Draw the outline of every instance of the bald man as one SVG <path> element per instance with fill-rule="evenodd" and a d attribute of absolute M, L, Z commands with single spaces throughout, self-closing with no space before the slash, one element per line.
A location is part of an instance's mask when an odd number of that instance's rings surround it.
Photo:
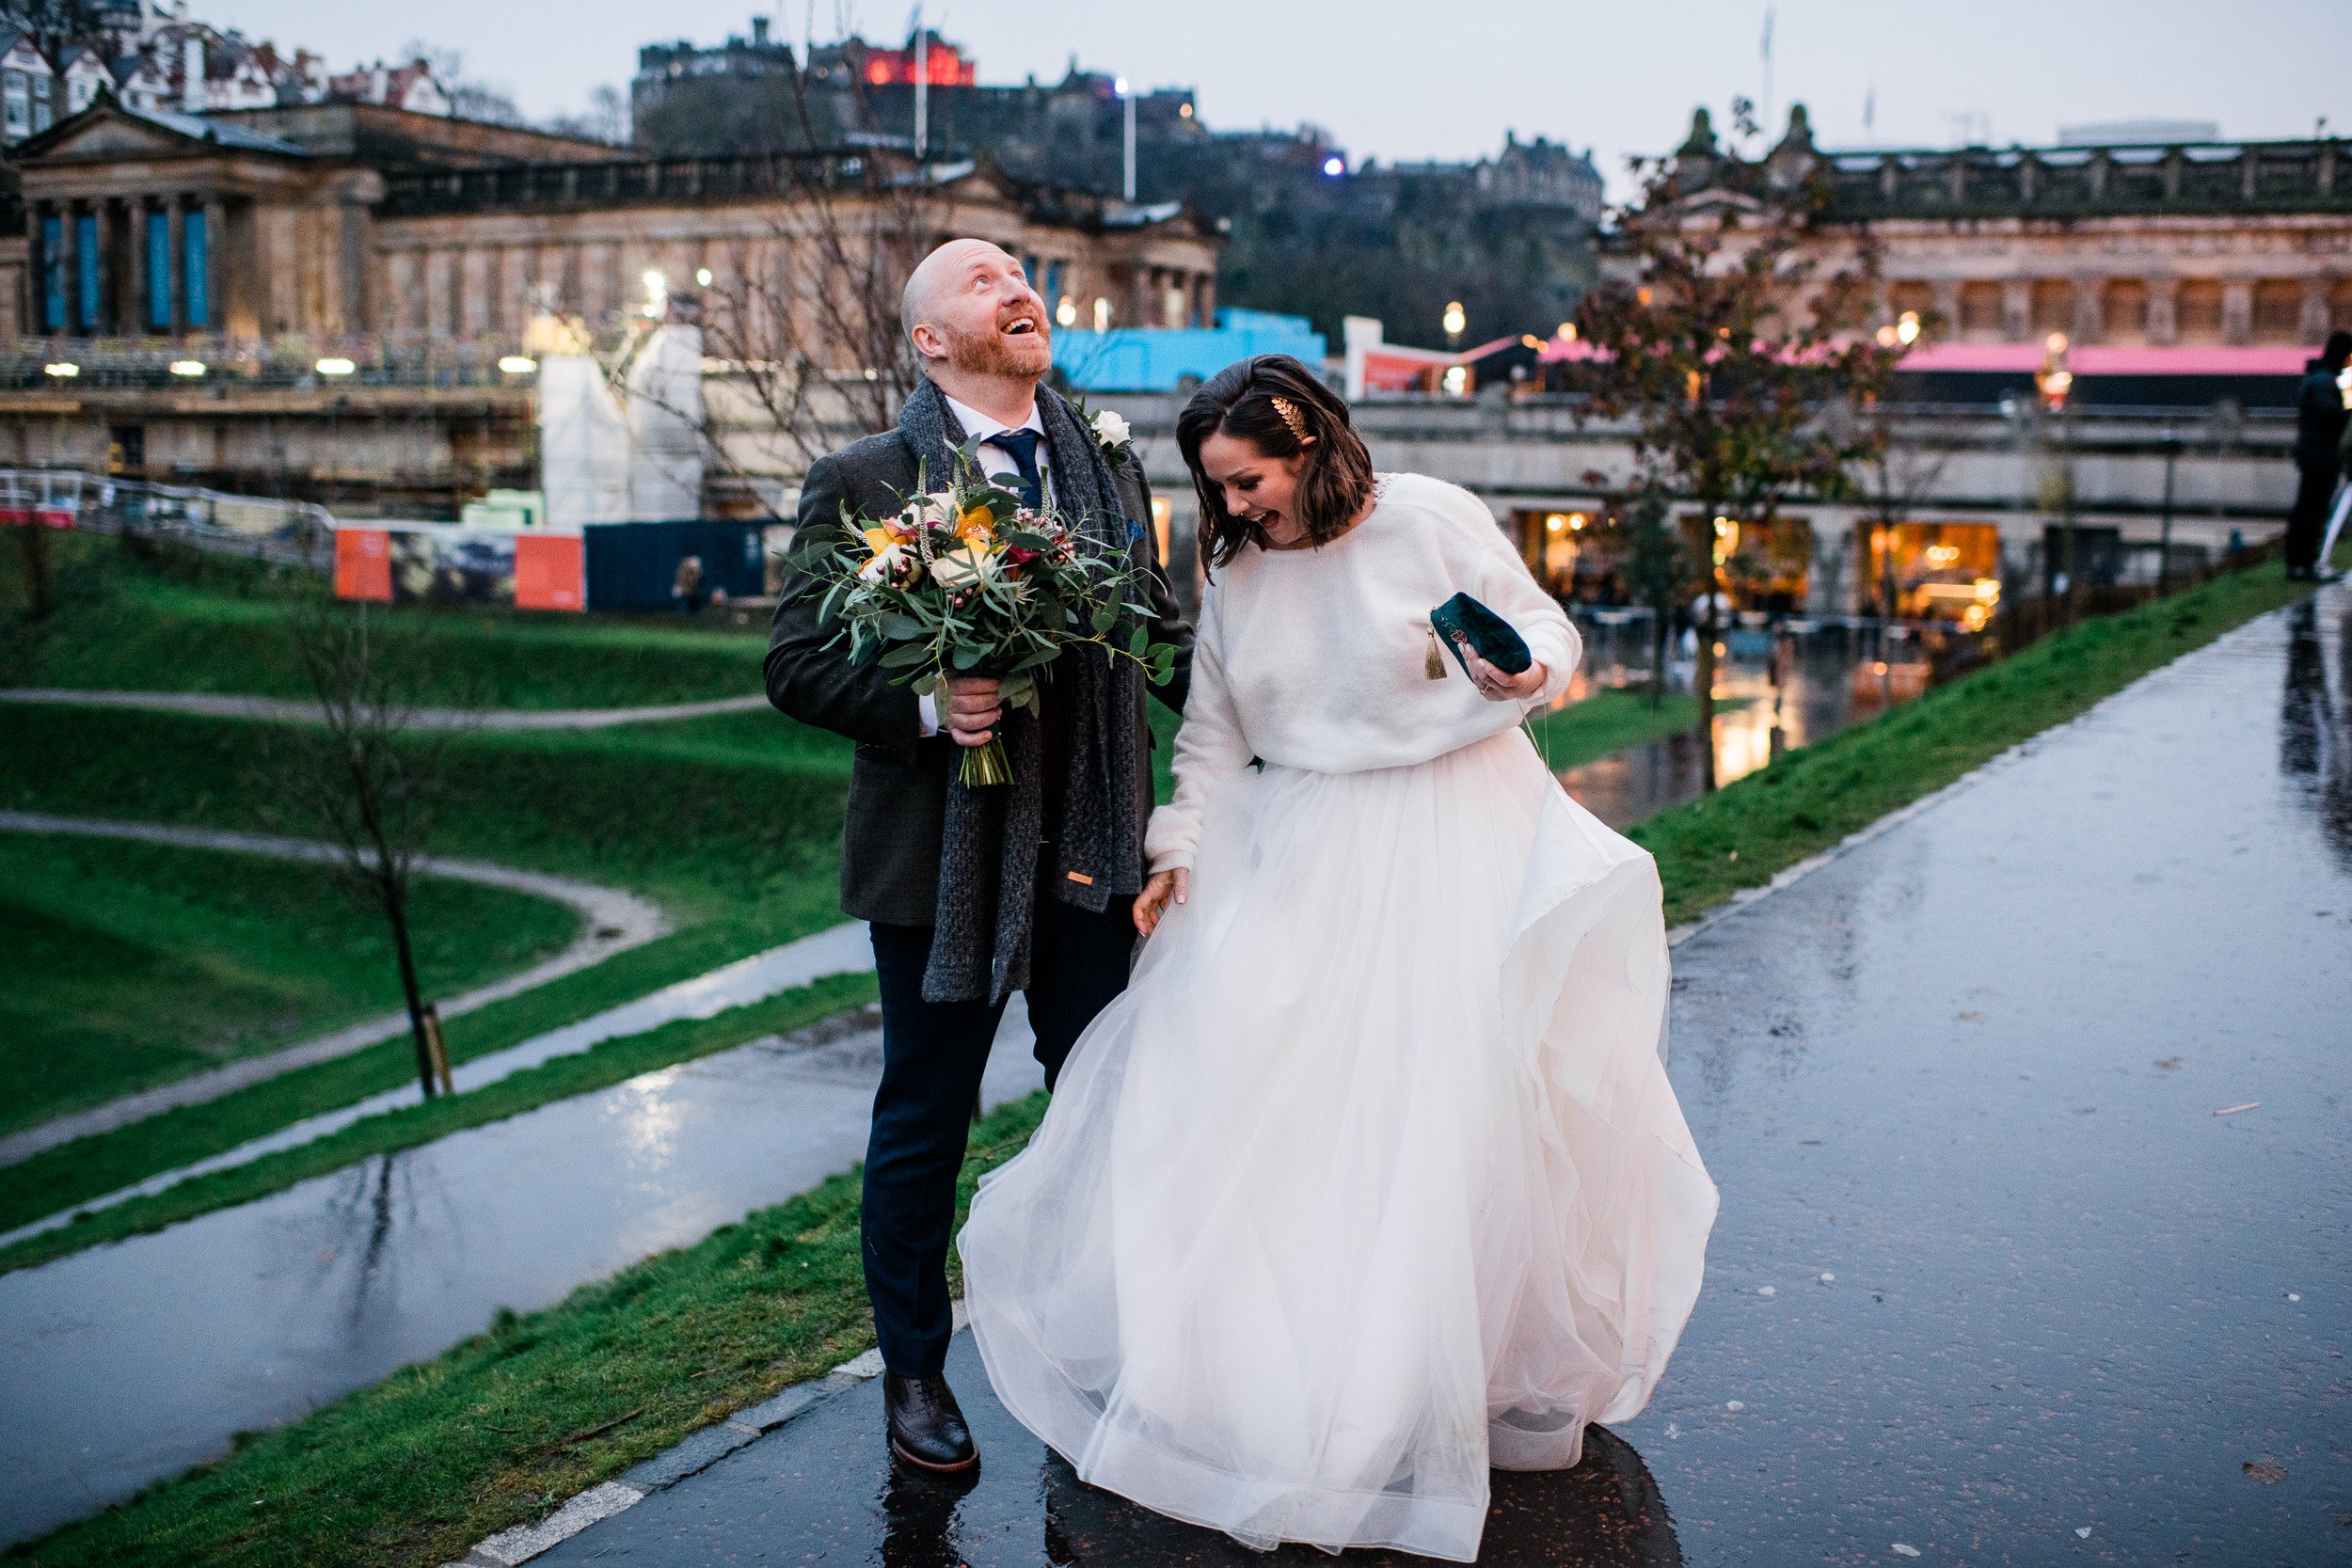
<path fill-rule="evenodd" d="M 1192 641 L 1152 546 L 1150 497 L 1136 460 L 1104 453 L 1067 401 L 1041 384 L 1051 366 L 1049 313 L 1015 258 L 985 240 L 957 239 L 938 247 L 913 271 L 902 296 L 902 327 L 925 375 L 895 427 L 818 460 L 803 480 L 794 556 L 764 662 L 768 692 L 781 712 L 856 741 L 842 842 L 841 907 L 869 923 L 882 1006 L 884 1059 L 864 1175 L 863 1259 L 882 1360 L 886 1428 L 896 1456 L 925 1470 L 958 1471 L 977 1463 L 976 1447 L 942 1371 L 953 1326 L 945 1263 L 970 1118 L 1009 989 L 1023 990 L 1049 1089 L 1080 1032 L 1127 983 L 1152 775 L 1144 683 L 1127 666 L 1068 658 L 1049 668 L 1038 718 L 1004 713 L 994 680 L 951 676 L 938 695 L 918 698 L 872 662 L 851 663 L 820 613 L 823 590 L 799 563 L 844 541 L 843 512 L 866 520 L 891 515 L 923 483 L 938 488 L 958 451 L 976 438 L 982 469 L 1036 501 L 1047 469 L 1057 504 L 1085 517 L 1089 535 L 1150 575 L 1153 641 L 1176 646 L 1177 679 L 1151 692 L 1181 711 Z M 955 782 L 961 752 L 1002 731 L 1017 760 L 1012 785 L 970 792 Z"/>

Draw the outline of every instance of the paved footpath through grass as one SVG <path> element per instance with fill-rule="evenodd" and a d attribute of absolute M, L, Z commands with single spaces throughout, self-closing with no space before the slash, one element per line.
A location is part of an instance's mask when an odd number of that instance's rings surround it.
<path fill-rule="evenodd" d="M 416 863 L 416 873 L 529 894 L 571 906 L 581 922 L 576 940 L 548 959 L 437 1002 L 439 1017 L 449 1021 L 579 971 L 664 934 L 671 922 L 657 906 L 623 890 L 481 863 L 426 856 Z M 404 1011 L 369 1020 L 306 1041 L 235 1061 L 39 1123 L 0 1139 L 0 1167 L 79 1138 L 101 1133 L 177 1106 L 202 1103 L 298 1068 L 353 1053 L 409 1029 L 409 1016 Z M 341 859 L 339 847 L 314 841 L 163 825 L 0 811 L 0 832 L 131 841 L 318 863 Z"/>
<path fill-rule="evenodd" d="M 2352 914 L 2352 593 L 2339 589 L 2198 653 L 1990 768 L 1782 890 L 1715 919 L 1677 951 L 1670 1074 L 1724 1198 L 1699 1307 L 1648 1409 L 1591 1441 L 1577 1471 L 1496 1477 L 1483 1565 L 1927 1562 L 2315 1563 L 2344 1560 L 2352 1492 L 2342 1415 L 2352 1329 L 2352 1254 L 2341 1196 L 2352 1184 L 2340 1108 L 2352 1094 L 2352 1057 L 2344 1053 Z M 873 1386 L 841 1388 L 760 1438 L 737 1433 L 629 1473 L 598 1498 L 608 1513 L 534 1560 L 680 1568 L 749 1560 L 1221 1568 L 1328 1561 L 1297 1548 L 1268 1558 L 1088 1488 L 998 1407 L 964 1335 L 949 1363 L 985 1453 L 977 1475 L 950 1484 L 889 1465 Z M 1422 1561 L 1369 1551 L 1348 1562 Z"/>
<path fill-rule="evenodd" d="M 657 1453 L 679 1434 L 763 1398 L 867 1343 L 856 1281 L 854 1180 L 837 1180 L 678 1252 L 648 1259 L 548 1310 L 516 1319 L 289 1428 L 259 1436 L 219 1465 L 167 1484 L 129 1508 L 71 1529 L 41 1547 L 39 1561 L 435 1563 Z M 1944 782 L 2249 614 L 2294 595 L 2270 571 L 2217 583 L 2169 604 L 2074 631 L 1894 716 L 1788 758 L 1705 803 L 1665 815 L 1643 833 L 1658 851 L 1677 918 L 1706 909 Z M 1016 1104 L 990 1118 L 967 1173 L 1017 1148 L 1035 1113 Z M 1633 1465 L 1604 1490 L 1639 1502 L 1640 1457 L 1620 1444 L 1595 1450 Z M 956 1507 L 916 1498 L 902 1521 L 953 1521 Z M 1556 1504 L 1519 1492 L 1518 1507 Z"/>
<path fill-rule="evenodd" d="M 0 1542 L 19 1540 L 227 1449 L 233 1432 L 278 1425 L 484 1329 L 499 1311 L 542 1308 L 581 1285 L 809 1188 L 861 1158 L 881 1056 L 876 1018 L 857 1011 L 833 1023 L 750 1043 L 317 1177 L 270 1196 L 0 1278 Z M 1011 1008 L 983 1093 L 991 1105 L 1024 1098 L 1041 1085 L 1021 1008 Z"/>
<path fill-rule="evenodd" d="M 871 954 L 862 923 L 849 923 L 746 958 L 494 1053 L 469 1060 L 453 1069 L 452 1082 L 458 1098 L 560 1058 L 587 1052 L 601 1042 L 650 1031 L 679 1021 L 706 1019 L 836 974 L 860 974 L 871 968 Z M 406 1108 L 462 1107 L 462 1098 L 424 1101 L 413 1082 L 296 1121 L 220 1153 L 170 1170 L 0 1234 L 0 1258 L 12 1267 L 35 1240 L 72 1227 L 104 1228 L 107 1237 L 128 1233 L 110 1211 L 144 1203 L 164 1217 L 184 1217 L 171 1209 L 186 1182 L 255 1166 L 272 1155 L 294 1157 L 348 1129 Z M 86 1243 L 72 1235 L 58 1239 L 58 1246 Z M 154 1228 L 154 1221 L 142 1220 L 139 1228 Z"/>

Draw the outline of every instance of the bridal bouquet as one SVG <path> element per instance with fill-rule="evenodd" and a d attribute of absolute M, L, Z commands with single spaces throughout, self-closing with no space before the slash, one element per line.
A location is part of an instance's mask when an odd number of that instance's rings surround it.
<path fill-rule="evenodd" d="M 1172 673 L 1173 647 L 1149 645 L 1148 575 L 1103 550 L 1052 506 L 1029 509 L 1019 493 L 979 476 L 969 451 L 959 455 L 956 479 L 946 490 L 914 495 L 893 515 L 869 523 L 843 511 L 850 541 L 816 562 L 814 575 L 830 585 L 821 614 L 838 619 L 852 659 L 878 656 L 896 684 L 911 685 L 918 694 L 934 692 L 950 673 L 996 677 L 1004 705 L 1037 713 L 1039 672 L 1065 651 L 1082 644 L 1100 646 L 1106 659 L 1133 658 L 1154 684 L 1166 684 Z M 1012 775 L 999 737 L 964 752 L 961 777 L 968 787 L 1009 783 Z"/>

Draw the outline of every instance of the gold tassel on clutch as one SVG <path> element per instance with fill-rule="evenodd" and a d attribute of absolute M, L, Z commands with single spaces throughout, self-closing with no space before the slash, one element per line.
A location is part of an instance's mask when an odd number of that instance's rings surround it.
<path fill-rule="evenodd" d="M 1442 650 L 1434 625 L 1428 628 L 1426 649 L 1424 660 L 1424 677 L 1429 680 L 1443 680 L 1447 675 Z"/>

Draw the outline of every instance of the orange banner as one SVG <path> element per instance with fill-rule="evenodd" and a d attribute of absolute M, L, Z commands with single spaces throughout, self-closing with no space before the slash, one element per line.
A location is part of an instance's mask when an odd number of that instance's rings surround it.
<path fill-rule="evenodd" d="M 340 529 L 336 532 L 335 591 L 339 598 L 389 602 L 393 597 L 388 532 L 380 530 Z"/>
<path fill-rule="evenodd" d="M 515 602 L 517 608 L 579 611 L 584 610 L 584 540 L 579 535 L 549 535 L 522 532 L 515 540 Z"/>

